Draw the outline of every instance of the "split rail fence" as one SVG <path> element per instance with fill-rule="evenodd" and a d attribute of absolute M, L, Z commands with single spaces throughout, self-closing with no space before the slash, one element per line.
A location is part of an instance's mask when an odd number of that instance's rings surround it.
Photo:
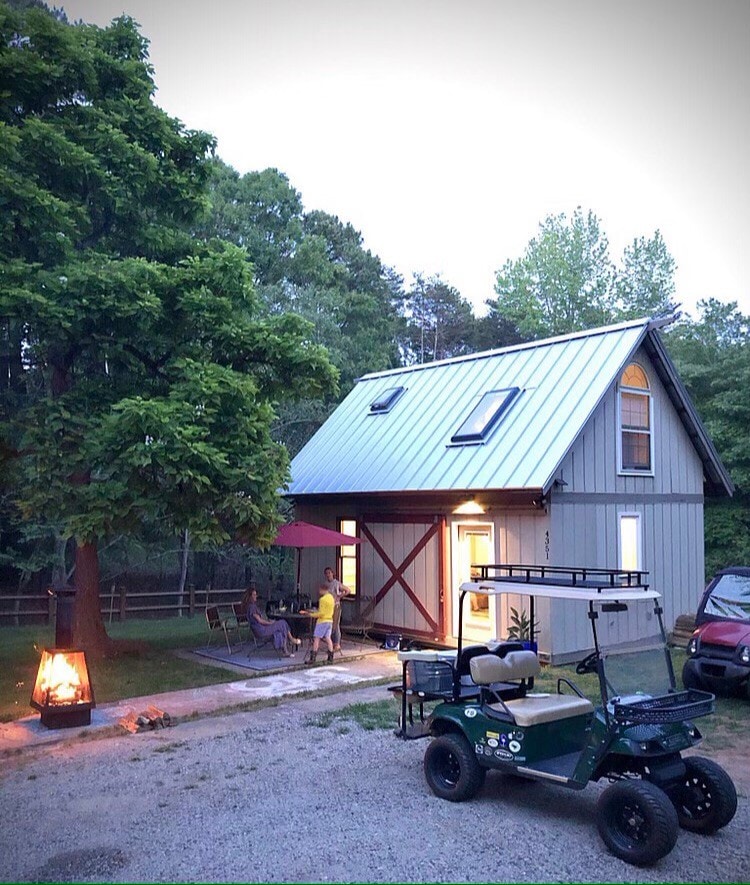
<path fill-rule="evenodd" d="M 106 621 L 125 620 L 129 617 L 192 617 L 197 613 L 201 615 L 207 605 L 226 605 L 240 600 L 245 588 L 233 589 L 221 589 L 208 586 L 201 590 L 189 584 L 184 592 L 159 590 L 149 591 L 136 591 L 112 585 L 109 592 L 101 591 L 100 596 L 102 617 Z M 0 594 L 0 626 L 54 622 L 55 608 L 55 599 L 49 592 L 38 594 Z"/>

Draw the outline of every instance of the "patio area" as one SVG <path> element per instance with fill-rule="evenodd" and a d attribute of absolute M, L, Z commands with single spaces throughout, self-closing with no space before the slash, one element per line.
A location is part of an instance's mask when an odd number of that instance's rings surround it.
<path fill-rule="evenodd" d="M 219 666 L 258 671 L 287 670 L 307 666 L 319 666 L 326 661 L 325 648 L 319 652 L 316 664 L 305 664 L 305 659 L 309 650 L 309 643 L 303 643 L 292 657 L 280 657 L 271 643 L 256 649 L 252 641 L 234 644 L 230 653 L 225 644 L 197 648 L 187 654 L 198 656 L 204 663 L 211 662 Z M 370 640 L 353 639 L 343 635 L 341 645 L 341 653 L 335 652 L 334 663 L 340 663 L 375 654 L 387 653 L 377 642 Z"/>

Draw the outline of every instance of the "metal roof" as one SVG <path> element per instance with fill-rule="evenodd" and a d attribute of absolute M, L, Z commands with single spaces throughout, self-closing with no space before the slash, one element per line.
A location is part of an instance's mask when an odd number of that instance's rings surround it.
<path fill-rule="evenodd" d="M 365 375 L 292 462 L 288 496 L 398 492 L 548 489 L 563 458 L 624 366 L 646 337 L 658 339 L 648 318 L 611 326 L 452 359 Z M 520 387 L 520 392 L 481 444 L 450 445 L 454 433 L 486 392 Z M 395 385 L 406 388 L 388 412 L 371 413 L 370 405 Z M 700 425 L 689 399 L 680 407 Z M 672 384 L 669 396 L 684 395 L 684 387 Z M 708 453 L 723 469 L 712 447 Z"/>

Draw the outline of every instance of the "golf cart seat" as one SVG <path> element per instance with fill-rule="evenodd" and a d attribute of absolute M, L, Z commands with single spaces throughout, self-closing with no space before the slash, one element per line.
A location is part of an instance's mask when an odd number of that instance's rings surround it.
<path fill-rule="evenodd" d="M 524 650 L 508 652 L 503 659 L 491 654 L 474 657 L 470 664 L 472 678 L 477 685 L 488 687 L 495 683 L 518 683 L 524 695 L 515 699 L 505 700 L 488 690 L 482 697 L 484 704 L 492 711 L 509 716 L 519 726 L 526 727 L 593 713 L 594 706 L 588 699 L 573 695 L 551 694 L 542 693 L 529 695 L 526 691 L 540 671 L 539 659 L 533 652 Z"/>

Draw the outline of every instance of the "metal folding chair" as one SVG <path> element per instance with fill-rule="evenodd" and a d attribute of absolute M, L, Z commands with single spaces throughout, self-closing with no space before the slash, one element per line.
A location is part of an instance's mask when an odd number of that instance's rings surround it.
<path fill-rule="evenodd" d="M 219 606 L 207 606 L 205 612 L 207 624 L 209 631 L 209 639 L 206 647 L 210 646 L 214 634 L 219 631 L 223 632 L 228 651 L 231 655 L 232 651 L 229 633 L 232 629 L 237 631 L 238 639 L 241 639 L 239 631 L 239 625 L 234 614 L 222 613 L 220 611 Z"/>

